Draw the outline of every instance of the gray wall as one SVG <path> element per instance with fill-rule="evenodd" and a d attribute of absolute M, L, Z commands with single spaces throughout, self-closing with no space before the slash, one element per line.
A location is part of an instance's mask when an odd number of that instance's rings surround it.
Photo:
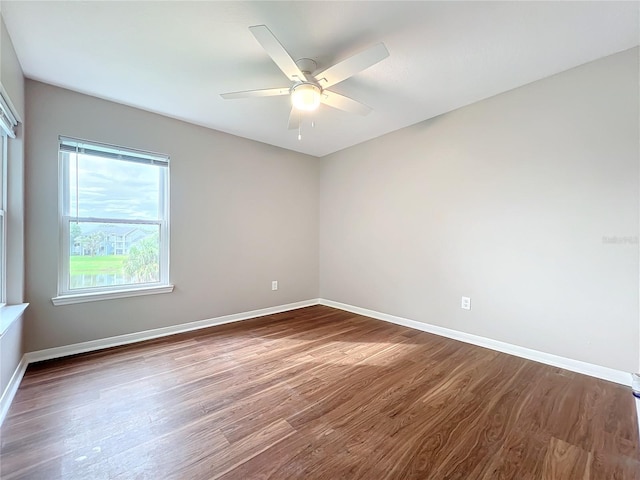
<path fill-rule="evenodd" d="M 30 351 L 70 344 L 316 298 L 318 291 L 318 159 L 200 127 L 121 105 L 33 81 L 27 80 L 26 110 L 29 123 L 26 151 L 26 205 L 27 299 L 31 304 L 25 316 L 26 348 Z M 58 170 L 57 143 L 59 134 L 169 154 L 171 158 L 171 282 L 176 285 L 173 293 L 54 307 L 51 302 L 57 288 L 58 229 L 57 210 Z M 279 291 L 271 292 L 271 280 L 279 280 Z"/>
<path fill-rule="evenodd" d="M 16 369 L 24 353 L 22 346 L 23 327 L 22 320 L 18 320 L 11 325 L 0 337 L 0 350 L 1 354 L 0 369 L 0 384 L 2 388 L 0 395 L 4 392 Z"/>
<path fill-rule="evenodd" d="M 24 117 L 24 80 L 22 70 L 11 40 L 3 20 L 0 15 L 0 80 L 4 88 L 8 94 L 17 114 L 21 117 Z"/>
<path fill-rule="evenodd" d="M 542 351 L 626 371 L 638 371 L 639 347 L 638 221 L 639 217 L 638 52 L 635 48 L 571 70 L 328 156 L 322 160 L 320 191 L 320 297 L 478 335 Z M 460 309 L 461 296 L 471 296 L 472 311 Z M 621 237 L 627 243 L 606 243 L 602 237 Z"/>
<path fill-rule="evenodd" d="M 11 304 L 23 303 L 24 291 L 24 185 L 23 124 L 18 129 L 17 138 L 9 141 L 8 154 L 7 187 L 7 302 Z M 2 17 L 0 15 L 0 82 L 21 121 L 24 122 L 24 80 L 22 71 Z M 22 318 L 18 318 L 0 338 L 0 396 L 4 392 L 13 373 L 16 369 L 23 354 Z"/>

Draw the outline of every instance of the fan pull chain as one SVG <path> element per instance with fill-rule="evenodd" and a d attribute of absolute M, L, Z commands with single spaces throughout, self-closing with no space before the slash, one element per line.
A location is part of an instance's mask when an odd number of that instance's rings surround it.
<path fill-rule="evenodd" d="M 303 120 L 299 119 L 298 132 L 298 140 L 300 141 L 302 140 L 302 136 L 301 129 L 302 121 Z M 315 121 L 312 120 L 311 123 L 311 127 L 314 128 L 315 126 Z"/>

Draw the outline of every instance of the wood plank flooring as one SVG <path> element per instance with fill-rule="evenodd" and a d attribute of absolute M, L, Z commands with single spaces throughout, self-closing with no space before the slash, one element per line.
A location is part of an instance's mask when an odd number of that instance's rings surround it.
<path fill-rule="evenodd" d="M 315 306 L 266 317 L 30 366 L 1 429 L 0 472 L 1 479 L 373 479 L 582 479 L 640 479 L 640 452 L 633 396 L 628 388 L 500 353 L 326 307 Z"/>

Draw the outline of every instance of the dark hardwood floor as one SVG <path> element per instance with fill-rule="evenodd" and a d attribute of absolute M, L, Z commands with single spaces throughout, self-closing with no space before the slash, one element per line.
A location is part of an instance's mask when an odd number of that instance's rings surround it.
<path fill-rule="evenodd" d="M 266 317 L 30 366 L 1 429 L 0 477 L 4 480 L 17 479 L 456 479 L 640 479 L 640 453 L 634 403 L 630 388 L 323 306 L 315 306 Z"/>

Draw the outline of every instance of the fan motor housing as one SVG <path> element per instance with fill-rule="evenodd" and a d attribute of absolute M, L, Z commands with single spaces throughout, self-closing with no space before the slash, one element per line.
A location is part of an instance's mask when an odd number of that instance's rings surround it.
<path fill-rule="evenodd" d="M 298 67 L 305 75 L 310 76 L 317 68 L 317 63 L 313 60 L 309 58 L 301 58 L 295 62 Z"/>

